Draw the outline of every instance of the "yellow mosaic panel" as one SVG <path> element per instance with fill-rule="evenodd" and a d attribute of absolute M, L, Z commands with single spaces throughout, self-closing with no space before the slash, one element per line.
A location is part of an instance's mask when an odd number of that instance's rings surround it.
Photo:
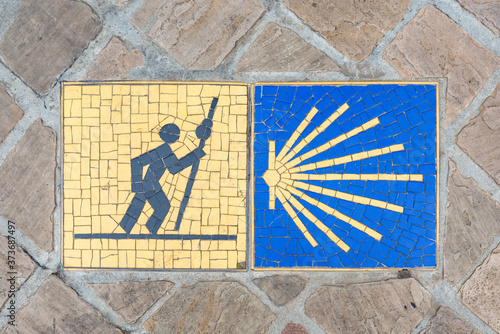
<path fill-rule="evenodd" d="M 226 269 L 242 269 L 246 267 L 247 121 L 248 98 L 246 84 L 141 82 L 113 82 L 109 83 L 64 83 L 62 88 L 63 164 L 63 264 L 65 268 Z M 161 173 L 155 173 L 157 164 L 164 165 Z M 139 164 L 142 173 L 133 173 Z M 148 188 L 153 183 L 154 191 Z"/>

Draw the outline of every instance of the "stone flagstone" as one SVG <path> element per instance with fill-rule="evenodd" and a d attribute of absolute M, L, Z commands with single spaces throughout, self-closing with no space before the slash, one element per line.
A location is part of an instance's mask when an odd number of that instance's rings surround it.
<path fill-rule="evenodd" d="M 485 25 L 495 33 L 500 35 L 500 2 L 497 0 L 457 0 L 463 7 L 470 11 Z"/>
<path fill-rule="evenodd" d="M 500 245 L 492 252 L 482 265 L 478 267 L 474 273 L 465 283 L 462 288 L 462 302 L 468 307 L 485 322 L 492 327 L 495 331 L 500 332 L 500 318 L 499 314 L 500 306 Z"/>
<path fill-rule="evenodd" d="M 497 86 L 492 95 L 486 99 L 480 108 L 478 116 L 471 120 L 467 126 L 463 128 L 456 139 L 456 143 L 499 184 L 500 184 L 500 164 L 498 163 L 500 159 L 500 145 L 493 145 L 491 144 L 500 142 L 500 85 Z"/>
<path fill-rule="evenodd" d="M 99 54 L 87 75 L 87 80 L 108 80 L 125 79 L 127 76 L 127 71 L 142 65 L 144 61 L 144 57 L 141 51 L 137 49 L 128 50 L 124 42 L 119 37 L 113 37 L 108 44 Z"/>
<path fill-rule="evenodd" d="M 464 177 L 454 162 L 450 160 L 449 165 L 448 188 L 448 204 L 446 218 L 446 227 L 444 249 L 444 279 L 453 284 L 457 283 L 484 252 L 487 247 L 493 242 L 494 237 L 500 233 L 500 204 L 492 199 L 490 195 L 480 189 L 476 182 L 470 178 Z"/>
<path fill-rule="evenodd" d="M 29 128 L 13 150 L 9 152 L 0 168 L 0 214 L 4 219 L 14 221 L 17 228 L 33 241 L 37 246 L 46 251 L 53 250 L 53 213 L 55 206 L 55 191 L 56 145 L 56 134 L 48 127 L 43 125 L 42 120 L 37 120 Z"/>
<path fill-rule="evenodd" d="M 118 313 L 123 316 L 126 321 L 130 323 L 134 323 L 175 284 L 168 281 L 146 281 L 142 282 L 138 281 L 125 281 L 117 283 L 97 283 L 89 285 L 106 303 Z"/>
<path fill-rule="evenodd" d="M 373 283 L 353 284 L 341 284 L 329 286 L 325 285 L 316 290 L 306 301 L 305 310 L 306 315 L 314 319 L 326 333 L 410 333 L 413 329 L 431 309 L 431 294 L 426 290 L 413 278 L 399 279 Z"/>
<path fill-rule="evenodd" d="M 180 288 L 173 296 L 169 298 L 161 308 L 145 323 L 144 327 L 148 333 L 162 334 L 179 333 L 243 333 L 247 334 L 258 333 L 267 333 L 269 326 L 276 318 L 272 311 L 245 287 L 236 282 L 201 282 L 192 286 Z"/>
<path fill-rule="evenodd" d="M 481 334 L 472 325 L 468 323 L 456 314 L 454 311 L 447 307 L 442 306 L 431 320 L 430 325 L 425 328 L 420 334 L 451 334 L 449 333 L 458 334 Z"/>
<path fill-rule="evenodd" d="M 14 249 L 9 249 L 8 239 L 4 236 L 0 236 L 0 306 L 4 304 L 7 299 L 10 288 L 10 282 L 6 280 L 10 278 L 9 272 L 15 271 L 16 278 L 15 283 L 16 289 L 25 282 L 26 279 L 30 276 L 34 269 L 35 265 L 30 256 L 25 253 L 23 249 L 16 245 Z M 15 263 L 13 271 L 8 262 L 12 260 L 13 258 Z M 14 253 L 7 253 L 10 251 L 14 251 Z"/>
<path fill-rule="evenodd" d="M 484 86 L 487 80 L 493 72 L 500 68 L 500 59 L 490 51 L 483 46 L 478 44 L 476 40 L 442 12 L 430 5 L 426 5 L 402 30 L 390 44 L 383 56 L 397 71 L 403 79 L 412 79 L 424 77 L 448 77 L 447 94 L 447 101 L 445 119 L 445 125 L 449 125 L 460 111 L 473 100 L 476 95 Z"/>
<path fill-rule="evenodd" d="M 270 22 L 251 46 L 247 53 L 242 57 L 237 69 L 238 72 L 258 72 L 263 71 L 280 72 L 303 71 L 337 71 L 339 68 L 330 58 L 320 51 L 309 44 L 293 31 L 275 24 Z"/>
<path fill-rule="evenodd" d="M 29 300 L 28 304 L 18 311 L 16 317 L 16 326 L 7 325 L 1 333 L 9 333 L 38 334 L 45 333 L 87 333 L 98 334 L 121 333 L 121 331 L 109 325 L 101 315 L 90 305 L 80 299 L 78 294 L 57 277 L 52 275 L 44 281 L 35 294 Z"/>
<path fill-rule="evenodd" d="M 335 48 L 350 59 L 358 62 L 363 60 L 370 55 L 376 45 L 383 37 L 386 32 L 393 29 L 402 20 L 411 0 L 390 0 L 386 1 L 370 0 L 361 1 L 339 0 L 317 0 L 313 1 L 295 0 L 284 0 L 285 5 L 289 8 L 301 19 L 328 41 Z"/>
<path fill-rule="evenodd" d="M 304 289 L 307 283 L 307 279 L 297 276 L 286 276 L 274 275 L 276 276 L 271 276 L 253 279 L 253 281 L 261 290 L 265 292 L 271 301 L 278 306 L 283 306 L 298 296 Z"/>
<path fill-rule="evenodd" d="M 286 325 L 286 326 L 282 332 L 281 334 L 308 334 L 308 333 L 304 328 L 303 326 L 296 324 L 290 323 Z"/>
<path fill-rule="evenodd" d="M 0 84 L 0 145 L 20 119 L 23 117 L 24 113 L 22 109 L 18 107 L 15 101 L 8 93 L 4 86 Z"/>
<path fill-rule="evenodd" d="M 264 11 L 264 7 L 256 0 L 200 0 L 192 1 L 182 0 L 162 2 L 158 0 L 144 1 L 132 17 L 132 23 L 162 47 L 176 60 L 188 69 L 209 69 L 220 64 L 227 55 L 234 47 L 237 41 L 245 34 L 261 15 Z"/>
<path fill-rule="evenodd" d="M 80 1 L 60 0 L 23 0 L 19 11 L 14 22 L 0 40 L 0 54 L 8 67 L 38 93 L 43 94 L 48 93 L 59 77 L 74 61 L 87 46 L 90 41 L 95 38 L 100 29 L 100 23 L 98 17 L 89 6 Z"/>

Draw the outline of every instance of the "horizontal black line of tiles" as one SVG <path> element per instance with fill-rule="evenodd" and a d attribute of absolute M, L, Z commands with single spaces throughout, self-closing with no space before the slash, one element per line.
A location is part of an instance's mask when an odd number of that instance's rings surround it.
<path fill-rule="evenodd" d="M 106 234 L 100 233 L 102 234 L 75 234 L 74 237 L 76 239 L 148 239 L 171 240 L 236 240 L 237 235 L 185 235 L 163 234 L 156 235 L 150 234 Z"/>

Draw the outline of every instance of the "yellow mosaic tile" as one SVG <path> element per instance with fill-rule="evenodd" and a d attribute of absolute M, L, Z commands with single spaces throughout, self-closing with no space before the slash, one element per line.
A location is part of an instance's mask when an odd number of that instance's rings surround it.
<path fill-rule="evenodd" d="M 247 120 L 248 90 L 247 84 L 142 82 L 86 83 L 62 83 L 63 176 L 63 266 L 70 269 L 113 268 L 176 269 L 241 269 L 246 267 Z"/>

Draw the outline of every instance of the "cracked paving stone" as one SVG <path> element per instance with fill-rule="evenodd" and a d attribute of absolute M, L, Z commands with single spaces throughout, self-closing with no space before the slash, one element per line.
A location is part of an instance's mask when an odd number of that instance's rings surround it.
<path fill-rule="evenodd" d="M 308 43 L 293 31 L 280 26 L 275 23 L 270 23 L 253 43 L 248 51 L 242 58 L 238 65 L 237 72 L 258 72 L 262 71 L 281 72 L 304 71 L 336 71 L 340 68 L 328 56 Z"/>
<path fill-rule="evenodd" d="M 426 290 L 413 278 L 407 279 L 398 279 L 381 282 L 357 284 L 341 284 L 329 286 L 323 286 L 317 289 L 306 301 L 305 310 L 306 315 L 315 320 L 326 333 L 410 333 L 415 326 L 427 315 L 431 308 L 432 295 Z"/>
<path fill-rule="evenodd" d="M 14 73 L 20 77 L 34 90 L 40 94 L 47 94 L 56 82 L 58 77 L 71 65 L 87 46 L 90 41 L 95 38 L 101 27 L 98 17 L 90 7 L 82 2 L 65 0 L 23 0 L 19 11 L 14 21 L 0 41 L 0 53 L 5 63 Z"/>
<path fill-rule="evenodd" d="M 447 307 L 442 306 L 431 320 L 430 325 L 425 328 L 420 334 L 447 334 L 451 333 L 456 334 L 480 334 L 480 332 L 478 331 L 470 324 L 457 315 L 454 311 Z"/>
<path fill-rule="evenodd" d="M 498 246 L 481 265 L 477 268 L 473 274 L 465 283 L 462 288 L 462 302 L 485 322 L 492 327 L 495 331 L 500 332 L 500 319 L 499 315 L 500 303 L 500 246 Z"/>
<path fill-rule="evenodd" d="M 0 168 L 0 214 L 4 219 L 12 221 L 16 224 L 16 228 L 29 238 L 44 251 L 51 251 L 53 247 L 53 212 L 55 208 L 55 180 L 56 158 L 56 135 L 54 131 L 43 124 L 41 120 L 36 120 L 28 129 L 25 134 L 19 141 L 13 150 L 8 153 Z"/>
<path fill-rule="evenodd" d="M 0 144 L 1 144 L 24 114 L 23 110 L 17 105 L 14 99 L 8 93 L 4 86 L 0 85 Z"/>
<path fill-rule="evenodd" d="M 497 0 L 457 0 L 464 8 L 471 12 L 486 26 L 491 30 L 498 35 L 500 35 L 500 2 Z"/>
<path fill-rule="evenodd" d="M 280 307 L 283 306 L 298 296 L 305 288 L 308 280 L 299 276 L 284 276 L 274 275 L 276 276 L 271 276 L 253 279 L 253 281 L 269 298 L 274 304 Z"/>
<path fill-rule="evenodd" d="M 264 11 L 264 7 L 256 0 L 202 0 L 190 1 L 186 0 L 166 1 L 154 0 L 152 1 L 143 1 L 138 9 L 132 16 L 132 23 L 167 51 L 169 55 L 185 67 L 191 69 L 209 69 L 219 65 L 234 47 L 236 43 L 254 24 Z"/>
<path fill-rule="evenodd" d="M 289 323 L 288 323 L 284 329 L 281 334 L 308 334 L 308 333 L 304 328 L 303 326 L 297 324 Z"/>
<path fill-rule="evenodd" d="M 16 245 L 13 250 L 9 248 L 8 239 L 4 236 L 0 236 L 0 306 L 4 304 L 8 297 L 8 293 L 10 288 L 10 282 L 6 280 L 11 278 L 8 272 L 16 271 L 15 278 L 16 276 L 15 285 L 17 290 L 21 284 L 22 285 L 31 274 L 35 268 L 35 265 L 29 255 L 25 253 L 23 249 Z M 14 256 L 15 262 L 15 270 L 12 269 L 7 261 L 12 260 L 12 256 Z M 7 253 L 10 251 L 14 251 L 15 255 Z M 11 259 L 7 257 L 11 255 Z"/>
<path fill-rule="evenodd" d="M 495 236 L 500 234 L 500 204 L 492 199 L 490 195 L 480 189 L 476 182 L 470 178 L 465 178 L 452 160 L 449 160 L 448 193 L 448 203 L 446 219 L 446 227 L 444 247 L 444 279 L 454 285 L 464 276 L 492 242 Z"/>
<path fill-rule="evenodd" d="M 22 307 L 17 313 L 16 318 L 16 326 L 6 326 L 1 333 L 18 333 L 29 334 L 52 333 L 96 334 L 121 333 L 121 331 L 109 325 L 103 317 L 90 305 L 79 298 L 77 293 L 55 276 L 51 274 L 42 284 L 34 295 L 29 300 L 26 306 Z"/>
<path fill-rule="evenodd" d="M 174 285 L 171 281 L 125 281 L 117 283 L 101 283 L 89 284 L 96 294 L 100 296 L 105 302 L 125 319 L 129 323 L 134 323 Z"/>
<path fill-rule="evenodd" d="M 480 108 L 478 116 L 472 119 L 467 126 L 463 128 L 456 139 L 456 143 L 500 185 L 500 164 L 497 162 L 500 161 L 500 146 L 490 144 L 500 142 L 500 87 L 498 84 L 491 96 L 487 98 Z"/>
<path fill-rule="evenodd" d="M 100 52 L 87 75 L 87 80 L 108 80 L 125 79 L 128 71 L 136 67 L 141 66 L 144 62 L 144 57 L 141 51 L 137 49 L 131 50 L 129 51 L 124 42 L 119 37 L 113 37 L 105 48 Z"/>
<path fill-rule="evenodd" d="M 402 20 L 411 0 L 390 0 L 386 1 L 370 0 L 361 1 L 341 0 L 284 0 L 285 5 L 290 9 L 301 19 L 324 38 L 342 54 L 357 62 L 361 61 L 368 57 L 387 31 L 392 30 Z"/>
<path fill-rule="evenodd" d="M 200 282 L 193 286 L 182 287 L 171 297 L 165 303 L 144 325 L 148 333 L 162 334 L 179 333 L 267 333 L 269 326 L 276 318 L 273 312 L 245 287 L 236 282 Z"/>
<path fill-rule="evenodd" d="M 382 57 L 396 69 L 403 79 L 448 77 L 447 92 L 447 101 L 445 119 L 445 125 L 449 125 L 460 111 L 473 100 L 476 95 L 484 86 L 491 74 L 500 68 L 500 59 L 490 51 L 480 44 L 469 34 L 442 12 L 430 5 L 426 5 L 420 11 L 402 30 L 391 43 Z"/>

